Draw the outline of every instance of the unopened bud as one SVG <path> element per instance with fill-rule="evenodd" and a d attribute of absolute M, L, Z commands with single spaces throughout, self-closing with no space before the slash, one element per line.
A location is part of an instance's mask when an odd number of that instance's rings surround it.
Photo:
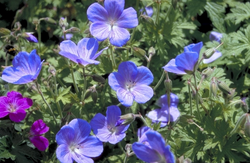
<path fill-rule="evenodd" d="M 152 18 L 150 16 L 146 15 L 141 15 L 141 16 L 146 22 L 150 24 L 154 24 L 154 22 Z"/>
<path fill-rule="evenodd" d="M 233 99 L 233 98 L 236 94 L 235 90 L 237 90 L 235 88 L 230 90 L 230 94 L 227 95 L 227 97 L 229 100 Z"/>
<path fill-rule="evenodd" d="M 217 78 L 213 77 L 210 84 L 210 90 L 214 96 L 217 96 L 218 85 L 217 84 L 216 79 Z"/>
<path fill-rule="evenodd" d="M 142 49 L 137 47 L 133 47 L 133 49 L 136 55 L 143 56 L 143 58 L 146 54 L 145 50 Z"/>
<path fill-rule="evenodd" d="M 155 49 L 152 47 L 150 47 L 148 51 L 148 54 L 153 56 L 155 53 Z"/>
<path fill-rule="evenodd" d="M 80 32 L 80 29 L 75 27 L 72 27 L 68 29 L 64 32 L 69 33 L 76 33 Z"/>
<path fill-rule="evenodd" d="M 95 74 L 93 76 L 92 74 L 92 79 L 97 82 L 101 83 L 105 83 L 106 81 L 103 77 Z"/>
<path fill-rule="evenodd" d="M 203 57 L 206 59 L 210 58 L 215 52 L 215 49 L 213 48 L 209 48 L 211 49 L 208 49 L 204 52 Z"/>
<path fill-rule="evenodd" d="M 97 91 L 93 91 L 91 94 L 91 97 L 94 103 L 98 102 L 97 101 L 98 95 Z"/>
<path fill-rule="evenodd" d="M 246 122 L 244 126 L 244 132 L 246 136 L 250 137 L 250 120 L 249 113 L 246 119 Z"/>
<path fill-rule="evenodd" d="M 87 89 L 85 93 L 84 99 L 86 99 L 90 96 L 92 92 L 91 89 Z"/>
<path fill-rule="evenodd" d="M 56 75 L 56 69 L 51 65 L 50 64 L 48 71 L 50 73 L 54 76 Z"/>
<path fill-rule="evenodd" d="M 242 103 L 243 111 L 247 113 L 249 112 L 249 108 L 248 103 L 249 105 L 249 100 L 250 100 L 248 96 L 248 98 L 244 97 L 241 99 Z"/>
<path fill-rule="evenodd" d="M 90 34 L 90 32 L 89 28 L 85 30 L 84 33 L 85 34 Z"/>
<path fill-rule="evenodd" d="M 36 37 L 34 36 L 32 32 L 26 32 L 24 33 L 23 33 L 20 35 L 21 37 L 26 39 L 27 41 L 37 43 L 38 41 Z"/>
<path fill-rule="evenodd" d="M 127 125 L 132 123 L 135 119 L 135 118 L 134 114 L 130 113 L 120 116 L 120 119 L 116 122 L 115 126 Z"/>
<path fill-rule="evenodd" d="M 249 115 L 246 113 L 242 115 L 237 122 L 234 128 L 230 133 L 230 135 L 231 135 L 237 132 L 241 129 L 243 129 L 246 122 L 246 120 Z"/>
<path fill-rule="evenodd" d="M 207 68 L 206 69 L 202 71 L 202 75 L 206 78 L 205 79 L 209 77 L 213 72 L 214 70 L 209 67 Z"/>
<path fill-rule="evenodd" d="M 3 35 L 10 35 L 11 31 L 9 29 L 5 28 L 0 28 L 0 34 Z"/>
<path fill-rule="evenodd" d="M 67 27 L 68 26 L 67 19 L 68 18 L 65 18 L 61 17 L 59 21 L 60 28 L 61 27 Z"/>
<path fill-rule="evenodd" d="M 231 91 L 227 84 L 225 82 L 221 81 L 217 81 L 218 86 L 221 91 L 226 94 L 230 94 L 231 92 L 229 91 Z"/>
<path fill-rule="evenodd" d="M 55 20 L 49 17 L 44 18 L 42 19 L 45 20 L 45 21 L 50 23 L 53 24 L 57 24 Z"/>
<path fill-rule="evenodd" d="M 164 82 L 165 87 L 166 91 L 167 92 L 171 92 L 172 88 L 172 81 L 170 79 L 166 79 Z"/>

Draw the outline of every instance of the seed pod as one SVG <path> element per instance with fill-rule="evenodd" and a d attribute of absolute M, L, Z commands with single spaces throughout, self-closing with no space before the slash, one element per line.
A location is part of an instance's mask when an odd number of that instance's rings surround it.
<path fill-rule="evenodd" d="M 57 24 L 55 20 L 49 17 L 44 18 L 42 19 L 45 20 L 45 21 L 50 23 L 53 24 Z"/>
<path fill-rule="evenodd" d="M 210 58 L 215 52 L 215 49 L 213 48 L 209 48 L 211 49 L 207 49 L 203 54 L 203 57 L 206 59 Z"/>
<path fill-rule="evenodd" d="M 246 136 L 250 137 L 250 120 L 249 113 L 246 119 L 246 122 L 244 126 L 244 132 Z"/>
<path fill-rule="evenodd" d="M 243 128 L 246 122 L 246 121 L 248 114 L 246 113 L 242 115 L 237 122 L 234 128 L 230 133 L 230 135 L 231 135 L 237 132 L 242 128 Z"/>
<path fill-rule="evenodd" d="M 102 84 L 106 82 L 106 80 L 101 76 L 94 74 L 93 76 L 92 74 L 92 79 L 97 82 L 102 83 Z"/>
<path fill-rule="evenodd" d="M 0 28 L 0 34 L 3 35 L 10 35 L 11 31 L 9 29 L 5 28 Z"/>
<path fill-rule="evenodd" d="M 76 33 L 80 32 L 80 29 L 75 27 L 72 27 L 68 29 L 64 32 L 69 33 Z"/>
<path fill-rule="evenodd" d="M 150 47 L 148 51 L 148 54 L 153 56 L 155 53 L 156 52 L 154 48 L 152 47 Z"/>
<path fill-rule="evenodd" d="M 213 72 L 214 70 L 209 67 L 205 69 L 202 71 L 202 75 L 206 78 L 205 79 L 209 77 Z"/>
<path fill-rule="evenodd" d="M 231 91 L 227 84 L 225 82 L 221 81 L 217 81 L 218 86 L 221 91 L 226 94 L 231 94 L 231 92 L 229 91 Z"/>
<path fill-rule="evenodd" d="M 96 103 L 98 98 L 98 93 L 95 91 L 94 90 L 91 94 L 91 97 L 94 103 Z"/>
<path fill-rule="evenodd" d="M 166 92 L 171 92 L 172 88 L 172 81 L 170 79 L 166 79 L 164 82 L 165 88 L 166 88 Z"/>
<path fill-rule="evenodd" d="M 216 79 L 217 78 L 213 77 L 210 84 L 210 90 L 215 97 L 217 96 L 218 85 L 217 84 Z"/>
<path fill-rule="evenodd" d="M 146 53 L 145 50 L 142 49 L 137 47 L 133 47 L 133 49 L 136 55 L 138 55 L 144 57 Z"/>
<path fill-rule="evenodd" d="M 61 17 L 59 21 L 59 24 L 61 28 L 66 27 L 68 26 L 67 19 L 68 18 L 65 18 Z"/>

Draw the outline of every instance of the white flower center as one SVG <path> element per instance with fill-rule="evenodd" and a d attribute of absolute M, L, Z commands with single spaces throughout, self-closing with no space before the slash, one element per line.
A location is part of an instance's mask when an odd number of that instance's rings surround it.
<path fill-rule="evenodd" d="M 16 111 L 16 105 L 15 105 L 11 103 L 10 105 L 9 103 L 9 107 L 8 110 L 12 113 Z"/>
<path fill-rule="evenodd" d="M 130 80 L 126 82 L 125 85 L 127 90 L 129 91 L 133 91 L 133 87 L 137 84 L 133 81 Z"/>

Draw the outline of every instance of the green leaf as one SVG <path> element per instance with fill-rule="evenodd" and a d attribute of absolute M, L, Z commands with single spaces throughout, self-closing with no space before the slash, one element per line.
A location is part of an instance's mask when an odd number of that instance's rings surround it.
<path fill-rule="evenodd" d="M 60 100 L 65 104 L 70 102 L 69 98 L 66 96 L 70 91 L 71 87 L 69 87 L 66 89 L 62 87 L 60 87 L 59 92 L 59 94 L 56 99 L 56 102 L 59 102 Z"/>
<path fill-rule="evenodd" d="M 235 7 L 237 8 L 231 8 L 231 11 L 232 13 L 227 14 L 226 19 L 228 19 L 235 23 L 236 24 L 238 24 L 243 21 L 249 19 L 250 15 L 250 4 L 249 2 L 245 3 L 238 2 Z"/>

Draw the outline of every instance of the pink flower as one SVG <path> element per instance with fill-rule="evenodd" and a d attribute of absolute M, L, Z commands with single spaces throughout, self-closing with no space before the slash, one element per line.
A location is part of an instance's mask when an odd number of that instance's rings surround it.
<path fill-rule="evenodd" d="M 30 132 L 30 138 L 29 138 L 30 140 L 38 150 L 42 151 L 46 150 L 49 144 L 49 143 L 48 139 L 40 135 L 44 134 L 49 131 L 49 127 L 44 123 L 42 119 L 38 119 L 40 120 L 35 121 L 31 127 Z"/>
<path fill-rule="evenodd" d="M 9 115 L 10 120 L 14 121 L 15 122 L 19 122 L 23 120 L 25 118 L 26 114 L 25 110 L 31 107 L 33 103 L 31 99 L 29 98 L 23 98 L 23 96 L 18 92 L 12 91 L 7 93 L 7 97 L 4 96 L 0 97 L 0 118 L 2 118 L 8 115 Z"/>

